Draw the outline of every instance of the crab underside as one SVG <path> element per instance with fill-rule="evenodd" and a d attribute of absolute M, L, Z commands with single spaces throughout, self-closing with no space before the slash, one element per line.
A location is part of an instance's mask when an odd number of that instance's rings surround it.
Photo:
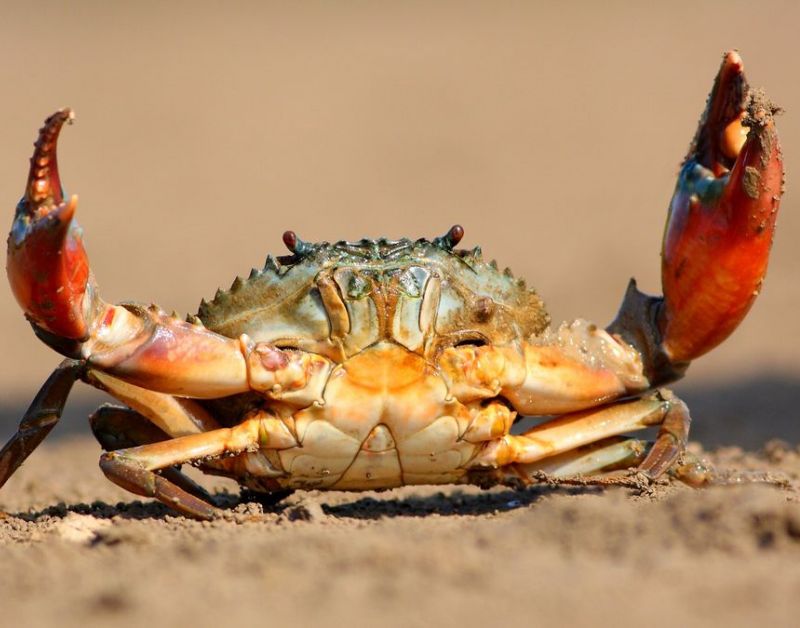
<path fill-rule="evenodd" d="M 456 249 L 464 231 L 457 226 L 434 240 L 386 240 L 309 244 L 288 231 L 283 237 L 291 253 L 236 281 L 185 322 L 152 306 L 106 304 L 98 294 L 74 216 L 76 197 L 65 198 L 57 172 L 56 145 L 62 125 L 73 117 L 66 109 L 48 118 L 35 145 L 28 182 L 8 239 L 8 273 L 13 291 L 39 338 L 67 357 L 45 383 L 0 456 L 0 487 L 57 423 L 73 383 L 79 379 L 111 394 L 125 406 L 103 406 L 90 417 L 91 428 L 105 450 L 100 466 L 111 480 L 137 494 L 154 497 L 187 515 L 206 519 L 217 513 L 210 497 L 179 470 L 183 463 L 233 478 L 249 489 L 270 494 L 296 488 L 370 489 L 412 484 L 471 483 L 527 485 L 545 478 L 588 478 L 600 482 L 623 482 L 614 470 L 632 470 L 651 480 L 674 468 L 695 482 L 703 479 L 680 461 L 690 429 L 687 407 L 662 386 L 682 376 L 689 362 L 723 341 L 742 320 L 758 292 L 765 273 L 782 186 L 782 160 L 773 120 L 775 109 L 761 92 L 748 89 L 737 52 L 728 52 L 724 59 L 676 185 L 663 242 L 663 298 L 643 296 L 632 281 L 616 320 L 605 329 L 580 320 L 552 329 L 540 298 L 507 271 L 484 261 L 479 250 Z M 546 417 L 521 435 L 510 431 L 517 416 Z M 658 428 L 653 443 L 624 435 L 651 426 Z"/>

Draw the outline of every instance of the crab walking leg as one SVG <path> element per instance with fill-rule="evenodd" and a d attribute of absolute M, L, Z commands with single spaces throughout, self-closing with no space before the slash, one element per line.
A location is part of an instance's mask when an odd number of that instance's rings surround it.
<path fill-rule="evenodd" d="M 104 404 L 89 417 L 90 426 L 95 437 L 105 451 L 111 451 L 154 443 L 168 440 L 170 436 L 154 425 L 145 417 L 132 409 L 108 404 Z M 200 486 L 181 472 L 178 467 L 169 467 L 158 471 L 159 474 L 185 491 L 201 499 L 208 501 L 212 500 L 211 496 Z"/>
<path fill-rule="evenodd" d="M 515 473 L 526 479 L 533 478 L 537 475 L 543 473 L 550 477 L 559 478 L 582 476 L 620 469 L 627 469 L 638 465 L 642 462 L 651 443 L 637 439 L 615 436 L 556 455 L 533 463 L 513 465 Z"/>
<path fill-rule="evenodd" d="M 487 444 L 486 448 L 472 461 L 471 466 L 500 467 L 511 464 L 529 464 L 610 437 L 636 430 L 658 425 L 660 429 L 655 444 L 639 469 L 653 479 L 657 477 L 676 461 L 685 447 L 688 436 L 689 416 L 684 404 L 668 391 L 663 390 L 632 401 L 616 403 L 600 408 L 569 414 L 546 422 L 521 435 L 508 435 Z"/>
<path fill-rule="evenodd" d="M 159 428 L 166 436 L 176 437 L 219 429 L 220 425 L 203 407 L 193 400 L 180 398 L 139 387 L 101 371 L 89 368 L 83 378 L 93 386 L 107 392 L 134 410 Z"/>
<path fill-rule="evenodd" d="M 245 423 L 233 428 L 227 428 L 211 432 L 187 436 L 151 444 L 129 448 L 103 454 L 100 460 L 100 467 L 109 479 L 123 488 L 139 495 L 153 497 L 184 514 L 201 519 L 211 519 L 218 513 L 217 509 L 205 500 L 198 498 L 154 471 L 206 458 L 215 458 L 225 454 L 239 453 L 257 445 L 257 426 L 254 434 L 251 426 Z"/>
<path fill-rule="evenodd" d="M 687 445 L 691 419 L 687 405 L 667 389 L 660 389 L 656 394 L 663 400 L 666 407 L 666 412 L 660 425 L 658 434 L 654 443 L 647 456 L 637 470 L 651 479 L 655 479 L 659 477 L 675 464 L 684 452 Z"/>
<path fill-rule="evenodd" d="M 206 502 L 198 499 L 155 472 L 177 465 L 196 462 L 213 463 L 220 458 L 244 454 L 247 458 L 254 457 L 252 461 L 245 460 L 245 467 L 251 472 L 257 474 L 264 472 L 259 452 L 260 448 L 280 448 L 298 444 L 293 439 L 287 444 L 287 436 L 291 438 L 286 429 L 281 427 L 272 416 L 262 412 L 254 412 L 236 426 L 199 434 L 195 434 L 151 444 L 106 453 L 101 457 L 100 466 L 108 478 L 120 486 L 137 494 L 155 498 L 185 514 L 203 519 L 211 518 L 217 510 Z"/>
<path fill-rule="evenodd" d="M 89 423 L 93 434 L 104 451 L 113 451 L 168 440 L 170 436 L 154 425 L 145 417 L 132 409 L 111 404 L 103 404 L 89 416 Z"/>
<path fill-rule="evenodd" d="M 84 366 L 83 362 L 69 359 L 63 361 L 42 386 L 23 417 L 15 434 L 0 451 L 0 487 L 2 487 L 15 471 L 36 448 L 49 433 L 60 419 L 69 393 L 75 381 L 79 378 Z"/>

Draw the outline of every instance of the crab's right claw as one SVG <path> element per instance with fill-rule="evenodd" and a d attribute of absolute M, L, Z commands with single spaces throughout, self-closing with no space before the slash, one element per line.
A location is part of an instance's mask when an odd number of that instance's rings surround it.
<path fill-rule="evenodd" d="M 31 322 L 44 331 L 63 338 L 77 340 L 85 339 L 88 333 L 86 293 L 91 279 L 88 260 L 83 247 L 80 230 L 73 217 L 77 202 L 76 195 L 65 201 L 58 171 L 56 149 L 58 137 L 63 124 L 72 120 L 74 116 L 71 110 L 63 109 L 49 117 L 40 131 L 31 160 L 29 177 L 24 195 L 17 207 L 13 225 L 8 239 L 7 272 L 13 292 Z"/>
<path fill-rule="evenodd" d="M 662 280 L 664 291 L 664 304 L 659 316 L 664 350 L 672 364 L 688 362 L 712 349 L 726 338 L 741 322 L 758 294 L 766 271 L 783 183 L 782 157 L 773 118 L 777 110 L 760 90 L 749 90 L 738 53 L 731 51 L 725 55 L 689 153 L 682 167 L 671 204 L 663 241 L 662 260 Z"/>

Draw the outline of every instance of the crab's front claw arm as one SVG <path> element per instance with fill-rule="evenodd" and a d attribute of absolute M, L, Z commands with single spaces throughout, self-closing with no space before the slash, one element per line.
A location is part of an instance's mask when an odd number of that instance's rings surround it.
<path fill-rule="evenodd" d="M 90 371 L 104 372 L 133 384 L 168 394 L 201 397 L 223 396 L 249 390 L 247 355 L 252 349 L 238 340 L 223 337 L 195 324 L 190 324 L 167 315 L 155 307 L 145 308 L 133 305 L 114 305 L 104 302 L 99 295 L 82 242 L 81 232 L 74 219 L 77 197 L 65 200 L 57 165 L 57 141 L 63 125 L 74 118 L 70 109 L 63 109 L 49 117 L 40 131 L 35 146 L 25 193 L 17 208 L 8 243 L 7 270 L 12 289 L 36 333 L 44 342 L 64 355 L 78 360 Z"/>
<path fill-rule="evenodd" d="M 750 90 L 744 76 L 741 58 L 734 50 L 725 55 L 697 132 L 681 170 L 670 208 L 663 241 L 662 260 L 663 305 L 658 315 L 664 353 L 672 364 L 685 363 L 709 351 L 728 337 L 745 316 L 759 292 L 766 272 L 783 182 L 782 157 L 773 118 L 777 110 L 760 90 Z"/>
<path fill-rule="evenodd" d="M 89 311 L 92 307 L 93 281 L 82 242 L 80 229 L 74 219 L 77 196 L 65 200 L 58 171 L 56 150 L 57 140 L 63 124 L 73 119 L 72 111 L 64 108 L 49 117 L 40 131 L 31 160 L 30 171 L 24 196 L 18 205 L 8 241 L 7 272 L 13 292 L 31 322 L 42 332 L 70 340 L 85 340 L 89 333 Z"/>

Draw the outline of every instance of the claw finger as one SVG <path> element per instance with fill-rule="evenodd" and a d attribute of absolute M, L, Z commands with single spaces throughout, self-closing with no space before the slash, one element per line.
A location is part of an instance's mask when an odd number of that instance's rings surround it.
<path fill-rule="evenodd" d="M 56 148 L 59 135 L 64 123 L 71 123 L 74 119 L 74 113 L 71 109 L 67 108 L 58 111 L 49 117 L 45 122 L 34 145 L 35 150 L 31 160 L 31 164 L 28 182 L 24 199 L 30 210 L 56 206 L 63 202 L 63 193 L 58 170 Z"/>
<path fill-rule="evenodd" d="M 783 181 L 782 159 L 773 117 L 778 110 L 761 91 L 750 90 L 744 77 L 741 59 L 736 52 L 729 52 L 724 59 L 690 150 L 681 170 L 670 208 L 662 249 L 662 280 L 664 288 L 664 306 L 661 319 L 665 350 L 673 362 L 684 362 L 700 356 L 720 343 L 737 327 L 755 300 L 766 272 Z"/>
<path fill-rule="evenodd" d="M 73 218 L 77 203 L 77 195 L 65 202 L 57 164 L 57 140 L 64 123 L 75 118 L 71 110 L 63 109 L 49 117 L 40 131 L 36 143 L 24 196 L 18 205 L 8 241 L 7 272 L 15 296 L 32 322 L 54 334 L 72 339 L 82 339 L 88 334 L 84 298 L 90 278 L 88 260 L 83 247 L 80 230 Z"/>
<path fill-rule="evenodd" d="M 746 132 L 742 125 L 748 99 L 749 87 L 743 71 L 743 63 L 737 51 L 729 51 L 724 57 L 690 148 L 685 162 L 694 160 L 718 177 L 730 170 L 745 140 Z"/>

